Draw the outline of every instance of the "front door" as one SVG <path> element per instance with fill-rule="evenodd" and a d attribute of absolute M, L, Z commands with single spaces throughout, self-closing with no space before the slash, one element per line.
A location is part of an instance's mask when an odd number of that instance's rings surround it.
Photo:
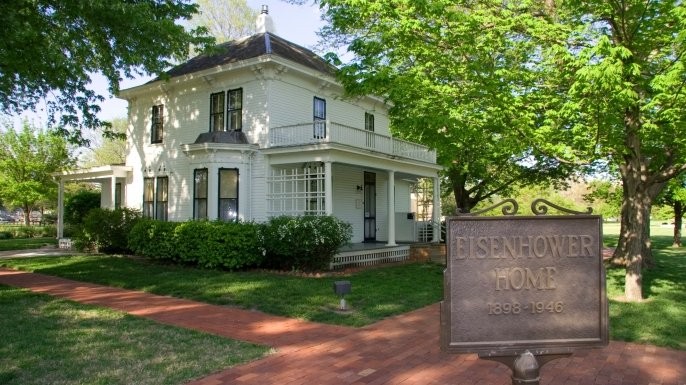
<path fill-rule="evenodd" d="M 364 242 L 371 242 L 376 241 L 376 182 L 375 173 L 369 172 L 364 172 Z"/>

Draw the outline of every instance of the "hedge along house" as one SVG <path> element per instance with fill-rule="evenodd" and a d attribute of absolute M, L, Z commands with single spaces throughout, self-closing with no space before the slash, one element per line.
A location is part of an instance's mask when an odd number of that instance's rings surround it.
<path fill-rule="evenodd" d="M 418 227 L 438 223 L 440 212 L 438 170 L 435 152 L 421 145 L 393 138 L 389 128 L 388 107 L 382 98 L 372 96 L 346 98 L 342 87 L 335 79 L 335 68 L 309 50 L 281 38 L 272 32 L 270 19 L 265 7 L 258 19 L 258 34 L 219 45 L 216 54 L 198 56 L 169 70 L 167 80 L 158 79 L 120 92 L 119 96 L 129 103 L 126 164 L 58 174 L 61 188 L 69 180 L 88 180 L 102 183 L 102 207 L 124 206 L 142 210 L 143 215 L 161 220 L 182 221 L 191 219 L 261 221 L 280 215 L 333 215 L 353 225 L 352 243 L 376 244 L 377 248 L 357 246 L 340 255 L 348 260 L 407 256 L 409 247 L 397 243 L 418 241 Z M 421 225 L 413 214 L 412 201 L 420 178 L 433 179 L 433 219 Z M 428 240 L 439 241 L 439 226 L 432 226 Z M 57 232 L 62 235 L 61 221 Z"/>

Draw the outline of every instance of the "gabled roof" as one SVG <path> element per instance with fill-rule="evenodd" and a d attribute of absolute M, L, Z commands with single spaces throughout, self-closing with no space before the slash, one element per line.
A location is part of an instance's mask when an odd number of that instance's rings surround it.
<path fill-rule="evenodd" d="M 278 56 L 322 73 L 333 76 L 337 69 L 331 65 L 312 51 L 288 41 L 271 33 L 267 32 L 255 34 L 246 38 L 227 42 L 217 46 L 216 51 L 210 54 L 201 54 L 171 69 L 166 73 L 171 77 L 180 76 L 219 66 L 259 57 L 265 55 L 273 55 Z"/>

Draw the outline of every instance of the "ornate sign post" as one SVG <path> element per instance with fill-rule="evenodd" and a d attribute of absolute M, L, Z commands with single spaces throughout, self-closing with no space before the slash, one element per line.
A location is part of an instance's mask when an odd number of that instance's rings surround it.
<path fill-rule="evenodd" d="M 533 216 L 515 216 L 518 204 L 513 200 L 507 200 L 496 206 L 504 205 L 503 216 L 491 217 L 463 216 L 449 218 L 447 224 L 447 267 L 444 273 L 444 300 L 441 304 L 441 345 L 443 350 L 452 353 L 478 353 L 480 358 L 499 361 L 511 367 L 513 384 L 539 384 L 539 367 L 551 360 L 572 354 L 576 349 L 607 346 L 608 342 L 608 307 L 605 288 L 605 274 L 602 258 L 602 220 L 600 216 L 570 211 L 539 199 L 532 203 Z M 548 216 L 546 204 L 562 211 L 576 215 Z"/>

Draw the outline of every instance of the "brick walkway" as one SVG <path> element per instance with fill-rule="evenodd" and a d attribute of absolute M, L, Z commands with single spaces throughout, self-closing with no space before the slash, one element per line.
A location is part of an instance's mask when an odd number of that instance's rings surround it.
<path fill-rule="evenodd" d="M 193 385 L 246 384 L 306 384 L 310 385 L 347 384 L 400 384 L 511 385 L 510 370 L 504 365 L 478 359 L 475 355 L 444 355 L 439 348 L 439 313 L 437 304 L 406 314 L 387 319 L 364 328 L 356 329 L 311 323 L 255 312 L 79 282 L 43 275 L 0 269 L 0 283 L 67 298 L 75 301 L 109 307 L 164 323 L 201 330 L 224 336 L 274 347 L 277 351 L 268 357 L 248 364 L 232 368 L 189 383 Z M 645 345 L 611 342 L 608 348 L 577 352 L 571 357 L 552 361 L 541 369 L 541 384 L 572 385 L 602 384 L 613 385 L 686 385 L 686 352 Z"/>

